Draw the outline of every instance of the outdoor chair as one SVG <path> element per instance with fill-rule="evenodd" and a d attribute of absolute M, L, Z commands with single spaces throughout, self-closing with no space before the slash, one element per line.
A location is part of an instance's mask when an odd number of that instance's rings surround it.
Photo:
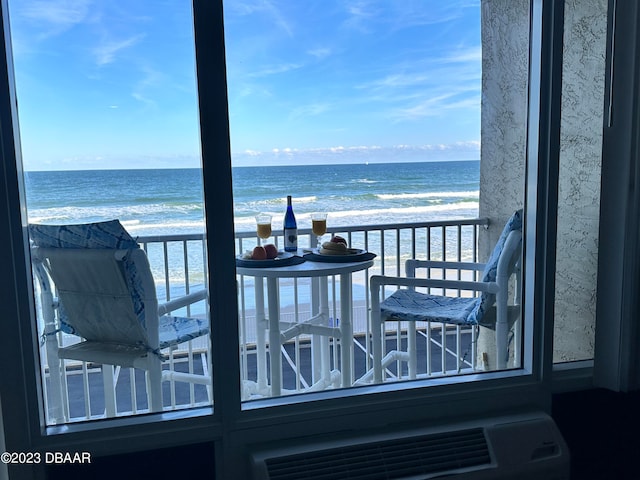
<path fill-rule="evenodd" d="M 189 340 L 208 334 L 209 327 L 207 318 L 190 318 L 170 315 L 171 312 L 206 299 L 206 291 L 201 291 L 158 305 L 156 287 L 146 254 L 117 220 L 76 225 L 29 225 L 33 267 L 40 288 L 44 327 L 43 339 L 46 343 L 50 376 L 50 416 L 58 422 L 68 418 L 62 399 L 66 379 L 64 369 L 60 370 L 61 359 L 102 364 L 106 417 L 116 416 L 114 371 L 113 366 L 143 369 L 145 373 L 149 410 L 155 412 L 163 410 L 162 380 L 182 381 L 210 385 L 209 376 L 161 369 L 165 351 Z M 58 331 L 81 337 L 81 341 L 69 346 L 63 346 L 58 343 Z"/>
<path fill-rule="evenodd" d="M 372 305 L 371 309 L 373 368 L 357 383 L 366 383 L 373 377 L 374 383 L 382 382 L 384 369 L 393 362 L 402 361 L 408 363 L 408 375 L 410 379 L 416 378 L 417 367 L 416 346 L 416 322 L 437 322 L 443 324 L 440 348 L 446 348 L 445 325 L 472 326 L 486 326 L 495 331 L 496 343 L 496 365 L 499 370 L 507 367 L 509 353 L 509 330 L 520 315 L 518 287 L 514 287 L 513 302 L 509 303 L 509 282 L 512 275 L 518 278 L 522 238 L 522 209 L 515 212 L 507 222 L 487 263 L 432 261 L 410 259 L 406 261 L 406 277 L 399 277 L 376 275 L 370 278 Z M 386 321 L 398 321 L 407 323 L 407 351 L 392 350 L 382 358 Z M 445 278 L 443 273 L 450 269 L 464 279 L 450 280 Z M 389 285 L 399 288 L 384 300 L 379 301 L 386 292 L 384 287 Z M 472 292 L 466 296 L 445 296 L 450 290 Z M 416 277 L 417 268 L 426 268 L 427 278 Z M 428 278 L 431 271 L 442 272 L 442 278 Z M 432 294 L 430 289 L 435 289 L 443 295 Z M 478 272 L 483 272 L 476 282 Z M 463 271 L 468 271 L 466 280 Z"/>

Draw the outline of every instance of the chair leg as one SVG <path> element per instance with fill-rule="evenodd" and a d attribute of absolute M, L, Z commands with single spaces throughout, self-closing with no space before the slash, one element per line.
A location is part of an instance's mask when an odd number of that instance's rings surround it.
<path fill-rule="evenodd" d="M 507 368 L 508 356 L 508 334 L 509 328 L 508 323 L 507 300 L 506 292 L 501 289 L 496 296 L 496 328 L 495 332 L 496 340 L 496 366 L 498 370 L 503 370 Z"/>
<path fill-rule="evenodd" d="M 373 381 L 376 385 L 382 383 L 382 343 L 384 336 L 382 333 L 382 328 L 379 308 L 372 307 L 371 316 L 372 341 L 373 361 L 373 368 L 374 376 Z"/>
<path fill-rule="evenodd" d="M 111 365 L 102 364 L 103 383 L 104 389 L 105 412 L 107 417 L 115 417 L 116 415 L 115 384 L 114 379 L 114 367 Z"/>
<path fill-rule="evenodd" d="M 55 424 L 63 423 L 65 419 L 62 388 L 63 388 L 61 376 L 62 370 L 60 367 L 61 361 L 59 360 L 52 363 L 49 359 L 49 375 L 50 379 L 49 388 L 49 412 L 50 418 Z"/>
<path fill-rule="evenodd" d="M 150 368 L 146 373 L 147 389 L 149 400 L 149 407 L 152 412 L 157 412 L 162 411 L 163 407 L 162 390 L 162 365 L 160 359 L 154 356 L 150 361 Z"/>
<path fill-rule="evenodd" d="M 59 358 L 57 353 L 58 345 L 55 335 L 47 336 L 46 347 L 46 354 L 49 371 L 49 377 L 50 379 L 48 392 L 49 404 L 49 415 L 51 420 L 58 424 L 62 423 L 66 420 L 64 396 L 63 390 L 64 384 L 62 376 L 65 368 L 64 361 Z"/>
<path fill-rule="evenodd" d="M 36 265 L 36 272 L 38 277 L 43 284 L 40 288 L 42 311 L 44 324 L 45 348 L 50 380 L 48 394 L 49 401 L 48 403 L 50 419 L 57 424 L 63 423 L 67 420 L 69 415 L 68 408 L 68 402 L 65 401 L 66 375 L 64 360 L 60 359 L 58 351 L 59 347 L 55 315 L 55 304 L 47 276 L 40 262 Z"/>
<path fill-rule="evenodd" d="M 416 322 L 409 322 L 407 329 L 407 351 L 409 355 L 408 368 L 409 379 L 414 380 L 417 376 L 417 350 L 416 327 Z"/>

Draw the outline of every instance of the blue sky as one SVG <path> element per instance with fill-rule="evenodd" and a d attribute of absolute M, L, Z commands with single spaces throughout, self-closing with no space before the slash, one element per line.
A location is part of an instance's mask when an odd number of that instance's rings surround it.
<path fill-rule="evenodd" d="M 479 159 L 481 65 L 479 0 L 320 0 L 241 0 L 225 2 L 225 29 L 233 165 L 376 162 Z M 190 1 L 135 0 L 9 0 L 24 163 L 27 170 L 105 168 L 189 167 L 199 164 L 199 136 Z"/>

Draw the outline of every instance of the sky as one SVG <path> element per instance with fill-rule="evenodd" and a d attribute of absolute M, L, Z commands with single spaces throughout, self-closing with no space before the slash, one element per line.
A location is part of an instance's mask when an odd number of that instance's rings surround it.
<path fill-rule="evenodd" d="M 229 0 L 224 3 L 226 52 L 232 159 L 234 166 L 411 161 L 479 160 L 481 69 L 480 26 L 480 0 Z M 191 6 L 188 0 L 9 0 L 23 162 L 25 170 L 198 167 L 199 163 L 199 130 Z"/>

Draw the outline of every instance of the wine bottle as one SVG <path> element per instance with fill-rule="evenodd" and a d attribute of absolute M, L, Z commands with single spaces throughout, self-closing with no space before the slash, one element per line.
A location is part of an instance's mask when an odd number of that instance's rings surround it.
<path fill-rule="evenodd" d="M 298 249 L 297 240 L 297 224 L 293 210 L 292 205 L 292 197 L 287 195 L 287 207 L 284 219 L 284 247 L 285 251 L 290 252 L 294 252 Z"/>

